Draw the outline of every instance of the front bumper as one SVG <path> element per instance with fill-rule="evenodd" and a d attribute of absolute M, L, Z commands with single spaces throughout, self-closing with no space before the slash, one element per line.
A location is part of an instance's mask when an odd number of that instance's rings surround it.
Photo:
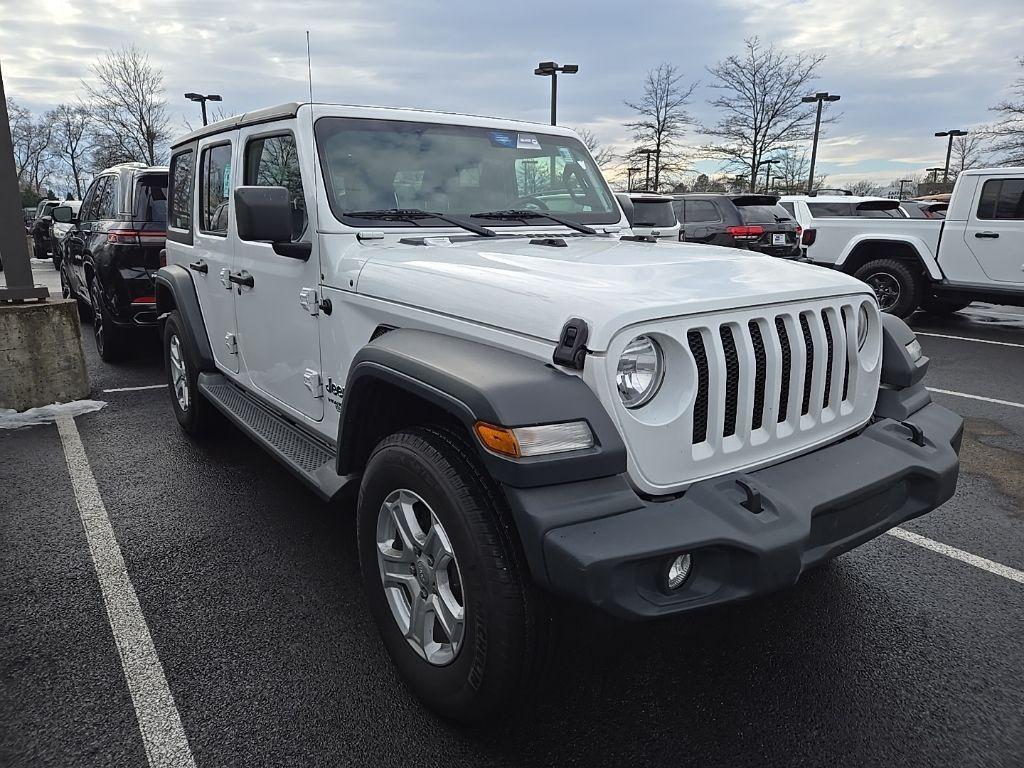
<path fill-rule="evenodd" d="M 540 488 L 507 490 L 534 577 L 547 589 L 627 618 L 649 618 L 678 613 L 770 592 L 795 583 L 806 569 L 856 547 L 903 522 L 933 510 L 952 496 L 957 482 L 963 422 L 956 414 L 932 402 L 916 411 L 908 420 L 921 430 L 923 446 L 916 444 L 912 430 L 891 418 L 878 419 L 856 435 L 800 457 L 752 473 L 733 473 L 696 484 L 672 501 L 648 502 L 635 495 L 623 476 Z M 662 580 L 671 559 L 685 551 L 693 555 L 692 573 L 680 589 L 669 591 Z M 745 506 L 749 499 L 738 479 L 760 494 L 763 510 L 756 514 Z"/>

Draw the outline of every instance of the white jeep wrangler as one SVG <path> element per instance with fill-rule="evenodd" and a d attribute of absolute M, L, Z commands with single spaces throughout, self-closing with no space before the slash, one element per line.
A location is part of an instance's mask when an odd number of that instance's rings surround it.
<path fill-rule="evenodd" d="M 347 485 L 358 487 L 357 538 L 368 603 L 387 649 L 410 688 L 438 713 L 462 720 L 483 719 L 528 687 L 541 656 L 553 593 L 635 619 L 677 614 L 790 586 L 809 569 L 945 502 L 955 491 L 962 420 L 933 402 L 921 381 L 928 363 L 904 322 L 881 314 L 868 286 L 842 273 L 730 249 L 633 239 L 620 208 L 583 144 L 567 129 L 504 120 L 408 110 L 289 104 L 221 121 L 185 136 L 172 146 L 166 265 L 156 278 L 173 412 L 186 432 L 198 436 L 226 417 L 325 499 L 335 499 Z"/>

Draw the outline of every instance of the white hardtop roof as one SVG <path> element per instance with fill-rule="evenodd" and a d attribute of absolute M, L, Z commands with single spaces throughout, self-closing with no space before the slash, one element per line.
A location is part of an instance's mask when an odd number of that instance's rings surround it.
<path fill-rule="evenodd" d="M 978 168 L 970 169 L 963 171 L 960 175 L 978 176 L 982 175 L 1001 174 L 1024 175 L 1024 167 L 1004 167 Z"/>
<path fill-rule="evenodd" d="M 863 202 L 876 201 L 882 201 L 898 203 L 900 201 L 890 198 L 875 196 L 856 196 L 834 195 L 820 195 L 816 196 L 800 195 L 788 195 L 780 197 L 780 201 L 792 201 L 801 200 L 806 202 L 843 203 L 851 203 L 858 204 Z"/>

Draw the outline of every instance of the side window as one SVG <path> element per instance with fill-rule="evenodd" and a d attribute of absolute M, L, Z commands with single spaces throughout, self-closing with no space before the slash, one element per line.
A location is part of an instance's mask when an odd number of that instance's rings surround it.
<path fill-rule="evenodd" d="M 685 207 L 685 217 L 686 223 L 695 223 L 716 222 L 722 220 L 716 207 L 712 202 L 704 200 L 687 200 Z"/>
<path fill-rule="evenodd" d="M 786 210 L 791 217 L 795 219 L 795 208 L 793 202 L 780 202 L 779 204 Z"/>
<path fill-rule="evenodd" d="M 854 206 L 848 203 L 828 202 L 830 203 L 808 203 L 808 209 L 812 217 L 849 217 L 855 215 Z"/>
<path fill-rule="evenodd" d="M 193 178 L 195 159 L 195 151 L 190 149 L 174 156 L 171 161 L 170 172 L 170 200 L 168 216 L 168 225 L 172 228 L 189 231 L 192 227 Z"/>
<path fill-rule="evenodd" d="M 102 183 L 97 193 L 94 208 L 94 219 L 99 220 L 113 220 L 116 216 L 116 182 L 113 176 L 106 176 L 101 179 Z"/>
<path fill-rule="evenodd" d="M 306 204 L 299 163 L 299 158 L 294 136 L 290 134 L 282 134 L 253 139 L 246 145 L 244 184 L 256 186 L 280 186 L 288 189 L 292 210 L 292 240 L 298 240 L 306 229 L 307 219 Z M 400 184 L 396 173 L 396 190 Z"/>
<path fill-rule="evenodd" d="M 1024 219 L 1024 179 L 992 179 L 984 183 L 977 213 L 977 218 L 982 219 L 1013 220 Z"/>
<path fill-rule="evenodd" d="M 96 218 L 94 214 L 96 200 L 100 186 L 104 183 L 106 177 L 101 177 L 94 180 L 88 188 L 83 200 L 80 217 L 80 222 L 92 221 Z"/>
<path fill-rule="evenodd" d="M 229 202 L 231 187 L 231 147 L 228 143 L 205 148 L 202 152 L 200 166 L 200 203 L 199 207 L 200 229 L 205 233 L 220 235 L 227 235 Z"/>

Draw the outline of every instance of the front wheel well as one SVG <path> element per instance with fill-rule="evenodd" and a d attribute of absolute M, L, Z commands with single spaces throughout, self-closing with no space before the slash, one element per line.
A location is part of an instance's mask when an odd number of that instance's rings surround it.
<path fill-rule="evenodd" d="M 173 291 L 166 285 L 160 282 L 156 282 L 156 306 L 158 315 L 162 315 L 171 311 L 177 308 L 176 300 Z"/>
<path fill-rule="evenodd" d="M 889 240 L 872 240 L 860 243 L 855 246 L 843 264 L 842 271 L 848 274 L 855 274 L 861 267 L 870 262 L 881 259 L 888 259 L 898 261 L 907 264 L 916 275 L 927 276 L 927 272 L 920 255 L 916 248 L 908 242 Z"/>
<path fill-rule="evenodd" d="M 471 443 L 469 432 L 461 420 L 450 412 L 414 392 L 378 378 L 361 378 L 345 395 L 345 409 L 338 447 L 338 470 L 340 474 L 357 474 L 363 470 L 374 448 L 386 437 L 399 431 L 417 427 L 432 426 L 451 430 L 459 434 Z"/>

